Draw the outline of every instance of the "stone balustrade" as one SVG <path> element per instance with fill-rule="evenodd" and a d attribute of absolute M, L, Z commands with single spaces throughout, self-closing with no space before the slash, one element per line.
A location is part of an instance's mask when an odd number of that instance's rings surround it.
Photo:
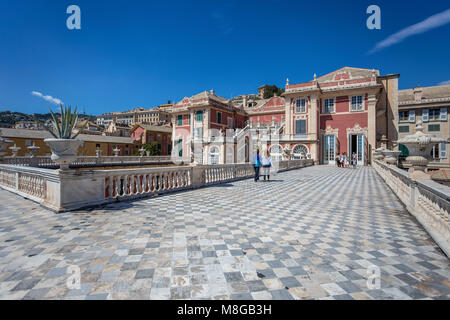
<path fill-rule="evenodd" d="M 436 242 L 449 258 L 450 256 L 450 231 L 448 214 L 450 210 L 450 189 L 449 187 L 430 180 L 414 180 L 410 178 L 408 172 L 393 166 L 374 160 L 373 167 L 380 176 L 403 203 L 407 209 L 418 221 Z"/>
<path fill-rule="evenodd" d="M 99 156 L 101 157 L 93 156 L 80 156 L 69 166 L 72 168 L 80 168 L 104 166 L 117 165 L 154 164 L 163 164 L 171 163 L 171 156 Z M 35 157 L 5 157 L 3 163 L 18 166 L 25 166 L 45 168 L 58 168 L 59 166 L 51 160 L 50 156 L 39 156 Z"/>
<path fill-rule="evenodd" d="M 35 201 L 57 212 L 62 212 L 124 200 L 153 196 L 161 194 L 206 186 L 250 177 L 255 174 L 251 164 L 200 165 L 161 167 L 148 168 L 77 170 L 57 170 L 19 165 L 0 164 L 0 187 Z M 277 163 L 281 171 L 313 165 L 312 160 L 290 160 Z"/>

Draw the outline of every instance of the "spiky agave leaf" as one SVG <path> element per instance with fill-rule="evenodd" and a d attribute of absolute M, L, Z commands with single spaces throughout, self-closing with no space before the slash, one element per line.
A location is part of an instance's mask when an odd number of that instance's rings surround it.
<path fill-rule="evenodd" d="M 62 130 L 56 115 L 53 112 L 49 106 L 49 110 L 52 117 L 52 123 L 55 128 L 57 131 L 57 138 L 62 139 Z M 61 105 L 61 110 L 62 108 L 62 103 Z"/>
<path fill-rule="evenodd" d="M 77 106 L 76 105 L 73 114 L 71 115 L 70 124 L 70 136 L 73 138 L 72 136 L 74 128 L 76 127 L 76 125 L 78 122 Z"/>
<path fill-rule="evenodd" d="M 69 125 L 69 117 L 71 113 L 71 107 L 69 104 L 68 108 L 65 108 L 64 112 L 64 116 L 62 120 L 63 120 L 64 135 L 64 139 L 68 139 L 70 138 L 70 134 L 68 130 L 70 126 Z"/>

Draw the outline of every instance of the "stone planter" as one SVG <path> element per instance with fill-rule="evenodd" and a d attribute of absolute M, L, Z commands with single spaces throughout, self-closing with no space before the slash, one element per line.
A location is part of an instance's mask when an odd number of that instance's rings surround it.
<path fill-rule="evenodd" d="M 60 166 L 60 170 L 65 170 L 69 169 L 69 164 L 76 160 L 78 148 L 82 146 L 84 142 L 80 140 L 70 139 L 45 139 L 46 144 L 49 146 L 52 152 L 51 159 Z"/>
<path fill-rule="evenodd" d="M 386 149 L 382 151 L 382 152 L 385 157 L 386 164 L 387 163 L 391 165 L 396 165 L 398 160 L 398 158 L 401 153 L 400 151 L 395 151 Z"/>
<path fill-rule="evenodd" d="M 411 178 L 416 179 L 430 179 L 430 176 L 425 173 L 425 170 L 428 163 L 428 159 L 430 158 L 430 153 L 434 145 L 445 141 L 444 139 L 428 134 L 423 133 L 422 121 L 419 121 L 416 126 L 416 130 L 415 134 L 409 135 L 397 141 L 397 143 L 405 145 L 408 149 L 410 154 L 405 160 L 413 166 L 409 170 Z"/>

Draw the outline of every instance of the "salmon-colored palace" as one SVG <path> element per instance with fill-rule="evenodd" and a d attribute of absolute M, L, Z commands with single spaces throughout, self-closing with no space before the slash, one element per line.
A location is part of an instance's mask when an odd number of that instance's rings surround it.
<path fill-rule="evenodd" d="M 326 164 L 333 164 L 337 153 L 358 154 L 358 164 L 363 165 L 370 163 L 372 151 L 383 144 L 390 149 L 398 137 L 398 74 L 380 75 L 379 70 L 345 67 L 338 70 L 303 83 L 291 84 L 287 79 L 284 94 L 264 100 L 261 94 L 265 87 L 260 88 L 259 95 L 244 95 L 228 99 L 216 95 L 213 90 L 203 92 L 174 104 L 171 111 L 173 128 L 172 141 L 174 156 L 184 159 L 193 159 L 199 163 L 208 164 L 215 164 L 248 162 L 256 148 L 270 151 L 272 158 L 282 159 L 307 157 L 314 159 L 315 163 Z"/>

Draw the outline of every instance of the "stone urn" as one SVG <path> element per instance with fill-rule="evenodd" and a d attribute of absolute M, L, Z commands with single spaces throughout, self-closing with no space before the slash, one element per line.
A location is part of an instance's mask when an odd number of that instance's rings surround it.
<path fill-rule="evenodd" d="M 7 155 L 7 149 L 6 149 L 8 145 L 12 143 L 13 141 L 10 140 L 5 138 L 1 137 L 1 130 L 0 132 L 0 159 Z"/>
<path fill-rule="evenodd" d="M 382 151 L 382 153 L 385 157 L 386 164 L 387 163 L 391 165 L 396 165 L 398 160 L 398 158 L 401 153 L 401 151 L 395 151 L 386 149 Z"/>
<path fill-rule="evenodd" d="M 373 153 L 373 158 L 376 160 L 380 160 L 384 159 L 384 155 L 383 152 L 385 149 L 381 147 L 376 149 L 375 150 Z"/>
<path fill-rule="evenodd" d="M 65 170 L 69 169 L 69 164 L 75 161 L 77 157 L 77 153 L 78 149 L 82 146 L 84 142 L 80 140 L 70 139 L 60 139 L 52 138 L 50 139 L 45 139 L 44 141 L 50 148 L 52 152 L 51 159 L 60 166 L 60 170 Z"/>
<path fill-rule="evenodd" d="M 114 150 L 113 148 L 113 155 L 116 157 L 118 157 L 120 152 L 120 149 L 119 148 L 115 148 Z"/>
<path fill-rule="evenodd" d="M 411 167 L 409 170 L 411 178 L 418 179 L 430 179 L 430 176 L 424 172 L 426 167 L 427 166 L 431 151 L 434 145 L 445 141 L 444 139 L 428 134 L 423 133 L 422 121 L 419 121 L 416 126 L 416 130 L 415 134 L 409 135 L 397 141 L 398 144 L 403 144 L 408 148 L 410 156 L 406 158 L 407 163 L 411 163 Z"/>
<path fill-rule="evenodd" d="M 21 148 L 16 146 L 16 144 L 14 144 L 14 146 L 8 148 L 10 149 L 12 153 L 12 157 L 17 157 L 18 152 L 22 149 Z"/>

